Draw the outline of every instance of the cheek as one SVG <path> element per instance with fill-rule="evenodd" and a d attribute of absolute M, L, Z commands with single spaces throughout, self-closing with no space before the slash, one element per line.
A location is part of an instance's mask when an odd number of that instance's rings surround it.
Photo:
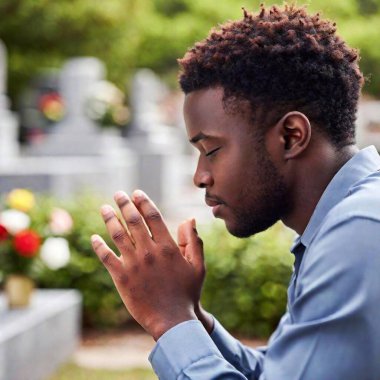
<path fill-rule="evenodd" d="M 229 198 L 238 198 L 241 192 L 242 188 L 246 186 L 247 175 L 249 171 L 244 165 L 238 164 L 233 160 L 225 160 L 218 168 L 214 175 L 215 183 L 220 190 L 224 194 L 228 194 Z"/>

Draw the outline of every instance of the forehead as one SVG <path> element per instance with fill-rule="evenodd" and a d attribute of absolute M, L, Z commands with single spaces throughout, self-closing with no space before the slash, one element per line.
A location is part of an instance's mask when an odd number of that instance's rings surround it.
<path fill-rule="evenodd" d="M 190 140 L 196 135 L 200 133 L 218 137 L 230 137 L 237 134 L 245 136 L 251 130 L 252 126 L 247 116 L 246 108 L 233 113 L 226 111 L 223 102 L 223 97 L 224 93 L 222 88 L 218 87 L 194 91 L 186 95 L 184 105 L 184 117 L 188 136 Z"/>

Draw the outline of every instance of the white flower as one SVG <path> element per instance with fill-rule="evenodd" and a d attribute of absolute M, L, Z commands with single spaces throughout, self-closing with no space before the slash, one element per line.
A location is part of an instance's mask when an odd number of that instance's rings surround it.
<path fill-rule="evenodd" d="M 60 208 L 54 208 L 51 214 L 49 227 L 50 227 L 51 232 L 56 235 L 64 235 L 70 232 L 73 226 L 73 221 L 70 214 L 65 210 Z"/>
<path fill-rule="evenodd" d="M 70 259 L 70 253 L 68 241 L 64 238 L 58 237 L 48 237 L 42 245 L 40 253 L 41 258 L 48 268 L 55 270 L 63 267 L 67 265 Z"/>
<path fill-rule="evenodd" d="M 12 236 L 23 230 L 27 229 L 30 225 L 30 217 L 25 213 L 21 211 L 13 209 L 9 209 L 4 211 L 0 213 L 0 222 L 7 230 Z"/>

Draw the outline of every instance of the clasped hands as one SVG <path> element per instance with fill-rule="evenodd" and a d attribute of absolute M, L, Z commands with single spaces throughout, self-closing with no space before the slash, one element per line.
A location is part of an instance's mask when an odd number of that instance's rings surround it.
<path fill-rule="evenodd" d="M 115 194 L 114 198 L 121 212 L 122 221 L 117 215 L 114 209 L 108 205 L 102 206 L 101 213 L 108 232 L 115 244 L 120 255 L 114 253 L 99 235 L 93 235 L 91 239 L 93 248 L 95 252 L 110 274 L 117 289 L 125 305 L 130 313 L 141 326 L 156 340 L 170 328 L 186 320 L 198 319 L 208 319 L 201 308 L 199 301 L 205 273 L 202 242 L 197 233 L 194 220 L 185 221 L 178 227 L 178 245 L 172 238 L 159 210 L 143 191 L 136 190 L 130 199 L 126 193 L 120 191 Z"/>

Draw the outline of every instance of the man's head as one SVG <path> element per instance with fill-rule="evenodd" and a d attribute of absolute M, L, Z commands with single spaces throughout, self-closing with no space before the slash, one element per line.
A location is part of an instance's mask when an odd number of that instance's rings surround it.
<path fill-rule="evenodd" d="M 225 90 L 224 100 L 233 105 L 239 100 L 248 101 L 253 119 L 263 128 L 271 126 L 287 112 L 296 110 L 305 114 L 314 128 L 319 128 L 337 147 L 353 143 L 355 138 L 355 117 L 360 90 L 363 83 L 363 76 L 358 67 L 358 52 L 350 48 L 336 33 L 335 23 L 320 19 L 319 13 L 313 16 L 308 15 L 305 9 L 286 5 L 283 9 L 274 6 L 268 10 L 262 6 L 260 14 L 252 15 L 245 11 L 243 20 L 227 23 L 212 31 L 206 39 L 196 44 L 178 61 L 182 69 L 179 80 L 185 94 L 201 89 L 220 86 Z"/>
<path fill-rule="evenodd" d="M 269 11 L 262 7 L 260 14 L 254 15 L 245 12 L 242 21 L 230 22 L 211 32 L 207 38 L 190 49 L 179 62 L 182 68 L 179 80 L 186 97 L 184 112 L 189 137 L 201 153 L 194 180 L 197 186 L 205 188 L 209 205 L 215 205 L 214 214 L 224 219 L 230 232 L 237 236 L 248 236 L 265 229 L 291 212 L 294 207 L 293 190 L 295 174 L 294 165 L 287 162 L 306 155 L 312 136 L 320 136 L 337 151 L 354 144 L 355 136 L 354 122 L 359 94 L 363 81 L 363 77 L 358 67 L 358 53 L 347 46 L 335 33 L 335 25 L 319 19 L 319 15 L 309 16 L 304 8 L 286 6 L 282 9 L 273 6 Z"/>

